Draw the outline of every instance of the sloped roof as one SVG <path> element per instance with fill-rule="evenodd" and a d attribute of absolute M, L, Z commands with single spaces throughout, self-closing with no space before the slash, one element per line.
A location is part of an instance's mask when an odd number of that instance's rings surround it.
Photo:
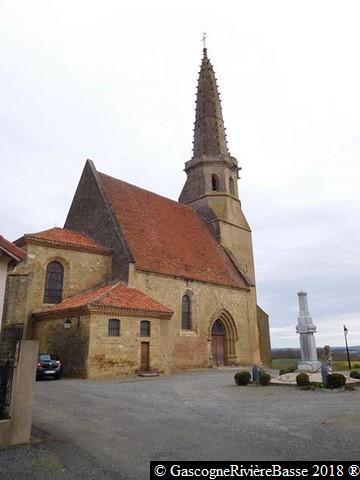
<path fill-rule="evenodd" d="M 106 255 L 110 255 L 111 251 L 100 244 L 85 234 L 72 230 L 56 227 L 50 229 L 35 233 L 26 234 L 15 242 L 20 245 L 22 245 L 29 241 L 33 243 L 46 245 L 56 247 L 80 250 L 89 251 Z"/>
<path fill-rule="evenodd" d="M 20 248 L 18 247 L 13 243 L 9 241 L 2 236 L 0 234 L 0 251 L 3 252 L 9 256 L 13 259 L 18 262 L 26 258 L 26 252 Z"/>
<path fill-rule="evenodd" d="M 248 289 L 244 280 L 224 251 L 221 246 L 211 234 L 203 220 L 192 208 L 101 173 L 98 173 L 106 197 L 114 213 L 135 260 L 136 269 L 239 288 Z"/>
<path fill-rule="evenodd" d="M 125 314 L 143 314 L 150 316 L 170 318 L 173 312 L 167 307 L 158 302 L 147 295 L 134 288 L 130 288 L 121 282 L 114 284 L 107 284 L 78 295 L 66 299 L 60 303 L 34 313 L 34 316 L 39 318 L 71 313 L 76 311 L 109 310 L 118 310 Z"/>

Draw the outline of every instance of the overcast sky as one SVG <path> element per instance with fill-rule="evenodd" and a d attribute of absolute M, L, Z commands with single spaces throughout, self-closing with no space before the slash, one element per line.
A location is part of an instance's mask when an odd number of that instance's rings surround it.
<path fill-rule="evenodd" d="M 207 32 L 208 54 L 214 66 L 220 89 L 230 152 L 243 168 L 239 188 L 243 208 L 253 232 L 259 304 L 270 314 L 272 343 L 274 347 L 299 345 L 295 329 L 298 313 L 297 291 L 307 290 L 313 322 L 318 326 L 317 345 L 343 345 L 343 323 L 349 329 L 349 344 L 360 344 L 360 193 L 360 122 L 359 1 L 305 1 L 170 1 L 0 0 L 0 150 L 1 154 L 0 233 L 13 241 L 23 234 L 63 225 L 86 158 L 92 158 L 98 170 L 176 200 L 185 181 L 184 162 L 191 158 L 196 86 L 202 52 L 201 33 Z"/>

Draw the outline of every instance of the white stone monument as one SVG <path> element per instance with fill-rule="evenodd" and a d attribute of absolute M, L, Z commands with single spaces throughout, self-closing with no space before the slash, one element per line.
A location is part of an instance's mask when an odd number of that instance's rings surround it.
<path fill-rule="evenodd" d="M 298 292 L 299 302 L 299 310 L 298 325 L 296 326 L 296 330 L 300 337 L 301 361 L 298 362 L 298 370 L 313 371 L 319 369 L 321 365 L 321 361 L 318 361 L 314 334 L 316 331 L 316 327 L 313 323 L 309 311 L 306 292 Z"/>

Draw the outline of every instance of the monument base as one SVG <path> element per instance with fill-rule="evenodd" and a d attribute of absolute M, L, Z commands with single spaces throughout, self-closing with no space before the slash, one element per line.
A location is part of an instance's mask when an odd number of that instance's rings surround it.
<path fill-rule="evenodd" d="M 313 372 L 320 369 L 321 367 L 321 362 L 319 361 L 305 361 L 303 360 L 298 362 L 297 369 L 303 371 L 309 372 Z"/>

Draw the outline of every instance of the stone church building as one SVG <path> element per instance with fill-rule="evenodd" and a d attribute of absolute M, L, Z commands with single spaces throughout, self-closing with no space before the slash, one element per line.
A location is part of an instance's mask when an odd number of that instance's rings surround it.
<path fill-rule="evenodd" d="M 178 202 L 160 196 L 98 171 L 91 160 L 86 163 L 64 226 L 32 234 L 26 234 L 14 243 L 27 252 L 27 258 L 8 274 L 4 320 L 6 325 L 22 322 L 25 338 L 40 340 L 40 351 L 56 353 L 63 359 L 65 374 L 84 377 L 115 376 L 151 370 L 166 374 L 176 369 L 203 368 L 224 365 L 268 364 L 270 360 L 270 346 L 268 316 L 257 306 L 254 265 L 251 231 L 241 207 L 237 184 L 239 167 L 236 159 L 229 154 L 220 101 L 213 68 L 204 49 L 197 91 L 193 157 L 184 165 L 187 178 Z"/>

